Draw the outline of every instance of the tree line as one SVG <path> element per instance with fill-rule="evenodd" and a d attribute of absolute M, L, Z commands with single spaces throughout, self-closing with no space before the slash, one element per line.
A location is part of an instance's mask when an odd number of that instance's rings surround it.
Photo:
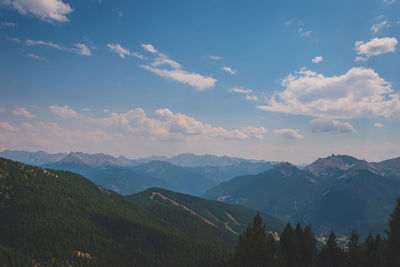
<path fill-rule="evenodd" d="M 389 228 L 386 232 L 386 238 L 382 238 L 378 233 L 375 237 L 371 234 L 361 243 L 357 230 L 353 230 L 348 242 L 344 248 L 338 245 L 335 233 L 331 232 L 326 244 L 318 248 L 316 239 L 310 225 L 305 226 L 304 230 L 298 223 L 294 229 L 289 223 L 285 228 L 278 241 L 271 233 L 267 234 L 261 217 L 258 213 L 254 218 L 253 223 L 249 225 L 246 231 L 240 235 L 238 243 L 233 254 L 229 255 L 223 262 L 222 266 L 242 266 L 265 267 L 400 267 L 400 198 L 399 198 L 389 221 Z"/>

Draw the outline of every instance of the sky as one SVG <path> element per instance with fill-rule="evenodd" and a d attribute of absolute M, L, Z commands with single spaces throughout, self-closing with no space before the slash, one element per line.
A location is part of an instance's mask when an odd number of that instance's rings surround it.
<path fill-rule="evenodd" d="M 88 153 L 102 153 L 133 158 L 155 155 L 171 156 L 185 152 L 234 156 L 256 159 L 287 161 L 300 164 L 333 154 L 346 154 L 371 161 L 377 161 L 400 156 L 400 57 L 399 52 L 400 26 L 400 0 L 323 1 L 319 0 L 247 1 L 190 1 L 30 0 L 0 0 L 0 149 L 57 152 L 81 151 Z"/>

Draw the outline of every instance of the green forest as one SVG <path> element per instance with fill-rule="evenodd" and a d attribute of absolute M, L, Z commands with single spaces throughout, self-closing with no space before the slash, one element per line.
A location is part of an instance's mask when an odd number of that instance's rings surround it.
<path fill-rule="evenodd" d="M 320 266 L 366 266 L 387 267 L 400 266 L 400 198 L 392 214 L 385 237 L 369 235 L 366 240 L 360 241 L 357 231 L 353 232 L 347 245 L 339 246 L 333 232 L 325 244 L 317 240 L 310 225 L 303 228 L 299 225 L 294 228 L 289 224 L 280 228 L 280 222 L 266 215 L 251 213 L 251 210 L 180 194 L 174 194 L 170 191 L 158 189 L 158 196 L 169 197 L 160 201 L 148 202 L 148 195 L 154 194 L 154 188 L 140 195 L 125 197 L 93 183 L 84 177 L 67 171 L 57 171 L 30 166 L 17 162 L 0 158 L 0 266 L 277 266 L 291 267 Z M 239 221 L 235 229 L 233 222 L 221 221 L 226 211 Z M 172 205 L 173 201 L 184 203 L 187 209 Z M 225 229 L 226 226 L 243 234 L 237 235 Z M 280 229 L 281 233 L 278 237 L 270 229 Z M 248 224 L 247 229 L 240 224 Z"/>

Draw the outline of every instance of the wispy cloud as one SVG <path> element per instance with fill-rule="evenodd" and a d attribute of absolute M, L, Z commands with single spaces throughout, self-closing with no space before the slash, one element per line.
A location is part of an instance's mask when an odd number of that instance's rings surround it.
<path fill-rule="evenodd" d="M 223 66 L 222 68 L 221 66 L 221 69 L 233 75 L 236 74 L 237 71 L 232 69 L 232 68 L 227 66 Z"/>
<path fill-rule="evenodd" d="M 20 107 L 16 109 L 13 111 L 13 115 L 14 114 L 18 116 L 22 116 L 26 118 L 33 118 L 36 116 L 34 115 L 24 108 L 22 107 Z"/>
<path fill-rule="evenodd" d="M 109 43 L 111 44 L 107 44 L 107 46 L 110 50 L 111 51 L 118 54 L 121 58 L 125 58 L 125 56 L 129 56 L 130 55 L 143 60 L 144 58 L 144 56 L 139 53 L 131 51 L 129 49 L 122 47 L 119 43 L 113 44 Z"/>
<path fill-rule="evenodd" d="M 252 92 L 254 90 L 250 89 L 245 89 L 241 87 L 235 87 L 229 90 L 232 92 L 244 94 L 248 94 Z"/>
<path fill-rule="evenodd" d="M 197 73 L 192 73 L 179 69 L 171 70 L 156 68 L 146 65 L 141 65 L 139 66 L 154 73 L 164 78 L 174 80 L 181 83 L 189 85 L 193 87 L 198 91 L 203 91 L 210 88 L 214 87 L 217 80 L 213 78 L 208 76 L 204 76 Z"/>
<path fill-rule="evenodd" d="M 66 22 L 70 20 L 67 17 L 73 10 L 69 4 L 65 3 L 61 0 L 1 0 L 0 4 L 9 6 L 15 8 L 20 14 L 25 15 L 33 15 L 38 17 L 43 20 L 50 22 Z"/>
<path fill-rule="evenodd" d="M 142 44 L 141 46 L 147 51 L 151 53 L 157 53 L 158 51 L 156 50 L 152 44 Z"/>
<path fill-rule="evenodd" d="M 194 88 L 198 91 L 203 91 L 210 88 L 214 87 L 217 81 L 214 77 L 206 76 L 196 73 L 186 71 L 182 69 L 182 65 L 175 61 L 170 59 L 167 55 L 159 52 L 155 49 L 153 45 L 149 44 L 142 44 L 142 47 L 149 52 L 157 55 L 152 62 L 148 65 L 140 65 L 142 68 L 152 72 L 157 75 L 163 78 L 173 80 L 181 83 L 186 84 Z M 171 68 L 160 68 L 160 66 L 166 66 Z"/>
<path fill-rule="evenodd" d="M 375 125 L 374 126 L 378 128 L 383 128 L 384 126 L 384 124 L 377 122 L 373 124 Z"/>
<path fill-rule="evenodd" d="M 27 57 L 37 60 L 46 61 L 47 59 L 43 57 L 36 55 L 32 53 L 27 53 L 26 56 Z"/>
<path fill-rule="evenodd" d="M 222 58 L 219 56 L 214 56 L 213 55 L 209 56 L 210 59 L 215 60 L 219 60 Z"/>
<path fill-rule="evenodd" d="M 29 46 L 40 46 L 57 49 L 60 50 L 85 56 L 90 56 L 92 55 L 90 50 L 85 44 L 81 43 L 76 43 L 75 42 L 74 47 L 71 48 L 61 45 L 52 42 L 48 42 L 40 40 L 31 40 L 29 39 L 25 41 L 25 44 Z"/>
<path fill-rule="evenodd" d="M 371 31 L 375 34 L 381 30 L 382 29 L 386 27 L 390 27 L 390 24 L 386 21 L 388 20 L 384 20 L 380 22 L 372 25 L 371 27 Z"/>
<path fill-rule="evenodd" d="M 9 27 L 13 28 L 17 26 L 16 25 L 14 22 L 2 22 L 4 23 L 0 23 L 0 27 Z"/>

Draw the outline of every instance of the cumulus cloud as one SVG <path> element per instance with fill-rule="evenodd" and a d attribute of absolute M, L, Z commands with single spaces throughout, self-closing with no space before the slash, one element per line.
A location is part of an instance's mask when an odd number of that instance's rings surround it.
<path fill-rule="evenodd" d="M 322 62 L 323 61 L 323 57 L 321 56 L 317 56 L 313 58 L 312 61 L 312 62 L 317 64 L 318 63 Z"/>
<path fill-rule="evenodd" d="M 377 122 L 373 124 L 375 125 L 373 126 L 380 128 L 384 127 L 384 124 Z"/>
<path fill-rule="evenodd" d="M 130 55 L 140 59 L 144 59 L 144 57 L 139 53 L 131 51 L 128 49 L 121 46 L 121 45 L 117 43 L 115 44 L 107 44 L 107 46 L 110 50 L 111 51 L 118 54 L 121 58 L 125 58 L 125 56 L 129 56 Z"/>
<path fill-rule="evenodd" d="M 152 44 L 142 44 L 141 46 L 147 51 L 151 53 L 158 53 L 158 52 L 154 47 Z"/>
<path fill-rule="evenodd" d="M 130 110 L 125 113 L 111 113 L 106 117 L 95 118 L 78 113 L 67 106 L 58 106 L 54 105 L 49 107 L 52 112 L 64 118 L 75 118 L 90 124 L 112 128 L 121 133 L 126 132 L 129 134 L 143 134 L 157 137 L 165 139 L 174 138 L 181 138 L 193 136 L 197 136 L 205 138 L 242 139 L 247 139 L 252 138 L 261 139 L 268 133 L 268 129 L 261 127 L 247 126 L 239 129 L 229 130 L 222 127 L 216 127 L 206 123 L 199 121 L 194 118 L 181 113 L 174 113 L 168 108 L 155 110 L 153 118 L 149 117 L 142 108 L 137 108 Z"/>
<path fill-rule="evenodd" d="M 4 0 L 0 3 L 14 8 L 21 14 L 26 15 L 33 15 L 38 17 L 45 21 L 52 22 L 66 22 L 70 20 L 67 17 L 73 10 L 70 5 L 60 0 Z"/>
<path fill-rule="evenodd" d="M 383 79 L 374 70 L 369 68 L 356 67 L 351 69 L 343 75 L 327 77 L 303 68 L 298 72 L 289 75 L 280 83 L 285 89 L 281 92 L 276 92 L 275 95 L 267 99 L 267 104 L 258 106 L 259 109 L 275 112 L 279 112 L 323 118 L 340 119 L 363 118 L 371 118 L 379 116 L 387 117 L 400 117 L 400 95 L 391 89 L 391 84 Z"/>
<path fill-rule="evenodd" d="M 280 136 L 284 137 L 288 139 L 300 139 L 304 138 L 299 132 L 299 130 L 292 129 L 288 128 L 283 128 L 285 129 L 276 129 L 274 130 L 274 134 Z"/>
<path fill-rule="evenodd" d="M 233 68 L 227 67 L 229 66 L 225 66 L 221 68 L 223 70 L 233 75 L 236 74 L 237 71 L 232 69 Z"/>
<path fill-rule="evenodd" d="M 171 70 L 156 68 L 146 65 L 141 65 L 141 67 L 152 72 L 161 77 L 168 79 L 174 80 L 178 82 L 186 84 L 193 87 L 198 91 L 203 91 L 210 88 L 214 87 L 217 80 L 211 77 L 202 75 L 197 73 L 192 73 L 179 69 Z"/>
<path fill-rule="evenodd" d="M 366 56 L 364 57 L 358 57 L 357 56 L 356 61 L 363 61 L 367 60 L 370 56 L 375 56 L 383 54 L 393 52 L 391 53 L 395 52 L 398 42 L 396 38 L 392 37 L 391 38 L 388 37 L 384 38 L 375 38 L 371 40 L 368 42 L 360 41 L 356 41 L 354 47 L 355 45 L 355 50 L 358 55 Z"/>
<path fill-rule="evenodd" d="M 46 61 L 47 59 L 43 57 L 41 57 L 32 53 L 27 53 L 26 56 L 27 57 L 37 60 Z"/>
<path fill-rule="evenodd" d="M 384 20 L 380 22 L 372 25 L 371 28 L 371 32 L 372 30 L 373 34 L 376 34 L 378 32 L 382 29 L 386 27 L 390 27 L 390 24 L 386 21 L 388 20 Z"/>
<path fill-rule="evenodd" d="M 16 109 L 13 111 L 13 115 L 14 114 L 18 116 L 22 116 L 26 118 L 33 118 L 36 116 L 34 115 L 24 108 L 22 107 L 20 107 Z"/>
<path fill-rule="evenodd" d="M 354 128 L 350 123 L 346 122 L 341 122 L 336 120 L 332 120 L 320 118 L 318 118 L 311 121 L 310 124 L 313 132 L 318 133 L 324 133 L 328 132 L 333 133 L 354 133 L 356 132 Z"/>
<path fill-rule="evenodd" d="M 61 117 L 66 119 L 69 118 L 78 118 L 79 116 L 79 115 L 76 111 L 72 109 L 68 106 L 67 105 L 63 106 L 51 105 L 50 107 L 49 105 L 49 110 L 53 113 Z"/>

